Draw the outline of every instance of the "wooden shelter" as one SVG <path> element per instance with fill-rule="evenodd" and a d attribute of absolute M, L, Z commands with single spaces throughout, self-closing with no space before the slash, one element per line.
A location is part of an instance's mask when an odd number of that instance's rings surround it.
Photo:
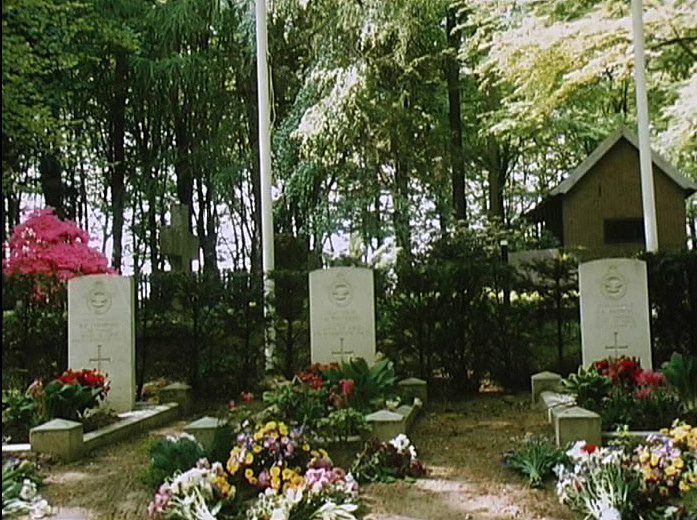
<path fill-rule="evenodd" d="M 548 197 L 524 216 L 554 233 L 564 248 L 579 248 L 583 259 L 632 255 L 645 249 L 638 137 L 626 128 L 620 128 L 609 136 L 561 183 L 553 189 Z M 653 150 L 652 156 L 659 251 L 676 251 L 686 248 L 686 198 L 697 191 L 697 183 L 687 178 Z"/>

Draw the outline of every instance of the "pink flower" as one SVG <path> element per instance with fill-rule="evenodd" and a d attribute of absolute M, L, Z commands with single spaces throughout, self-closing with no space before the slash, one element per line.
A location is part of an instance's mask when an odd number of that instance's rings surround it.
<path fill-rule="evenodd" d="M 240 397 L 240 399 L 244 402 L 251 402 L 255 400 L 255 396 L 253 393 L 249 392 L 241 392 Z"/>

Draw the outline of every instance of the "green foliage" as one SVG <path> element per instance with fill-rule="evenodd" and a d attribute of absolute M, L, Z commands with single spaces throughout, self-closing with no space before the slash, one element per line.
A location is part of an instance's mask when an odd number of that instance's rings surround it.
<path fill-rule="evenodd" d="M 562 380 L 562 385 L 567 392 L 575 396 L 577 405 L 584 408 L 597 409 L 610 392 L 611 382 L 609 378 L 603 377 L 595 368 L 589 368 L 579 367 L 576 374 L 570 374 L 569 377 Z"/>
<path fill-rule="evenodd" d="M 371 431 L 371 427 L 366 421 L 364 413 L 349 407 L 331 411 L 328 416 L 319 419 L 316 423 L 315 429 L 318 435 L 323 439 L 337 441 L 346 441 L 350 435 L 364 435 Z"/>
<path fill-rule="evenodd" d="M 278 418 L 288 422 L 294 421 L 313 429 L 317 427 L 317 422 L 329 414 L 328 391 L 325 387 L 316 388 L 297 382 L 289 382 L 280 385 L 276 388 L 264 394 L 264 401 L 273 406 Z"/>
<path fill-rule="evenodd" d="M 65 382 L 59 378 L 51 381 L 44 387 L 45 403 L 47 417 L 52 418 L 62 418 L 72 420 L 77 420 L 84 415 L 87 410 L 98 407 L 101 401 L 106 397 L 107 391 L 104 386 L 96 385 L 95 386 L 78 381 Z"/>
<path fill-rule="evenodd" d="M 337 385 L 342 381 L 350 380 L 356 384 L 346 398 L 347 405 L 364 412 L 383 405 L 385 400 L 394 390 L 395 380 L 394 363 L 388 359 L 383 359 L 375 362 L 371 367 L 364 358 L 353 358 L 348 361 L 341 363 L 338 370 L 323 370 L 323 375 L 330 385 Z"/>
<path fill-rule="evenodd" d="M 553 468 L 566 460 L 564 452 L 556 444 L 546 437 L 528 434 L 517 442 L 513 448 L 504 454 L 503 460 L 505 465 L 525 476 L 531 487 L 541 487 L 545 479 L 552 475 Z"/>
<path fill-rule="evenodd" d="M 177 436 L 169 436 L 152 441 L 145 447 L 151 461 L 151 465 L 147 467 L 142 477 L 143 481 L 149 486 L 155 489 L 169 477 L 173 476 L 176 471 L 184 472 L 195 466 L 198 461 L 206 456 L 205 450 L 193 436 L 186 434 L 181 434 Z"/>
<path fill-rule="evenodd" d="M 3 439 L 9 438 L 11 440 L 28 438 L 28 433 L 30 428 L 37 425 L 40 421 L 41 415 L 37 403 L 29 392 L 16 389 L 2 389 L 2 425 Z"/>
<path fill-rule="evenodd" d="M 666 378 L 668 383 L 678 394 L 681 406 L 686 412 L 690 413 L 697 414 L 697 356 L 683 355 L 677 352 L 672 354 L 670 360 L 663 363 L 661 369 Z"/>

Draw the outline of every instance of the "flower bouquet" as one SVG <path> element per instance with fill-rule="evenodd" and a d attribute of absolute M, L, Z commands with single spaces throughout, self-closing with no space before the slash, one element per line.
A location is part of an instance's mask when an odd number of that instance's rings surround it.
<path fill-rule="evenodd" d="M 98 407 L 109 392 L 109 386 L 105 376 L 95 370 L 84 369 L 80 371 L 67 370 L 59 377 L 48 383 L 43 390 L 45 398 L 46 411 L 49 417 L 53 418 L 58 417 L 72 420 L 76 420 L 85 414 L 86 410 Z"/>

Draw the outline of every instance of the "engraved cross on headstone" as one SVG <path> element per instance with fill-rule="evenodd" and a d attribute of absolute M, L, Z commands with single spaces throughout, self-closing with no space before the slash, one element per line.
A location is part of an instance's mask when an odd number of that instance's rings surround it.
<path fill-rule="evenodd" d="M 102 357 L 101 351 L 102 347 L 102 345 L 97 345 L 98 353 L 97 357 L 95 358 L 89 358 L 90 363 L 91 362 L 97 362 L 97 369 L 100 373 L 102 371 L 101 366 L 101 362 L 104 361 L 111 361 L 111 357 Z"/>
<path fill-rule="evenodd" d="M 618 345 L 618 341 L 617 339 L 618 333 L 619 332 L 615 331 L 613 332 L 614 336 L 614 345 L 606 346 L 605 347 L 606 350 L 614 349 L 615 351 L 615 358 L 619 358 L 619 350 L 621 349 L 625 350 L 629 348 L 629 346 L 627 345 Z"/>
<path fill-rule="evenodd" d="M 190 232 L 188 227 L 189 217 L 188 205 L 184 204 L 173 204 L 170 211 L 171 215 L 171 225 L 163 227 L 160 234 L 160 245 L 162 253 L 167 256 L 174 272 L 191 272 L 191 260 L 199 258 L 199 242 L 197 237 Z"/>
<path fill-rule="evenodd" d="M 336 351 L 332 350 L 331 354 L 334 355 L 338 355 L 340 356 L 340 360 L 343 364 L 344 360 L 344 354 L 352 354 L 355 352 L 352 350 L 345 350 L 344 347 L 344 338 L 339 338 L 340 342 L 340 347 L 338 351 Z"/>

